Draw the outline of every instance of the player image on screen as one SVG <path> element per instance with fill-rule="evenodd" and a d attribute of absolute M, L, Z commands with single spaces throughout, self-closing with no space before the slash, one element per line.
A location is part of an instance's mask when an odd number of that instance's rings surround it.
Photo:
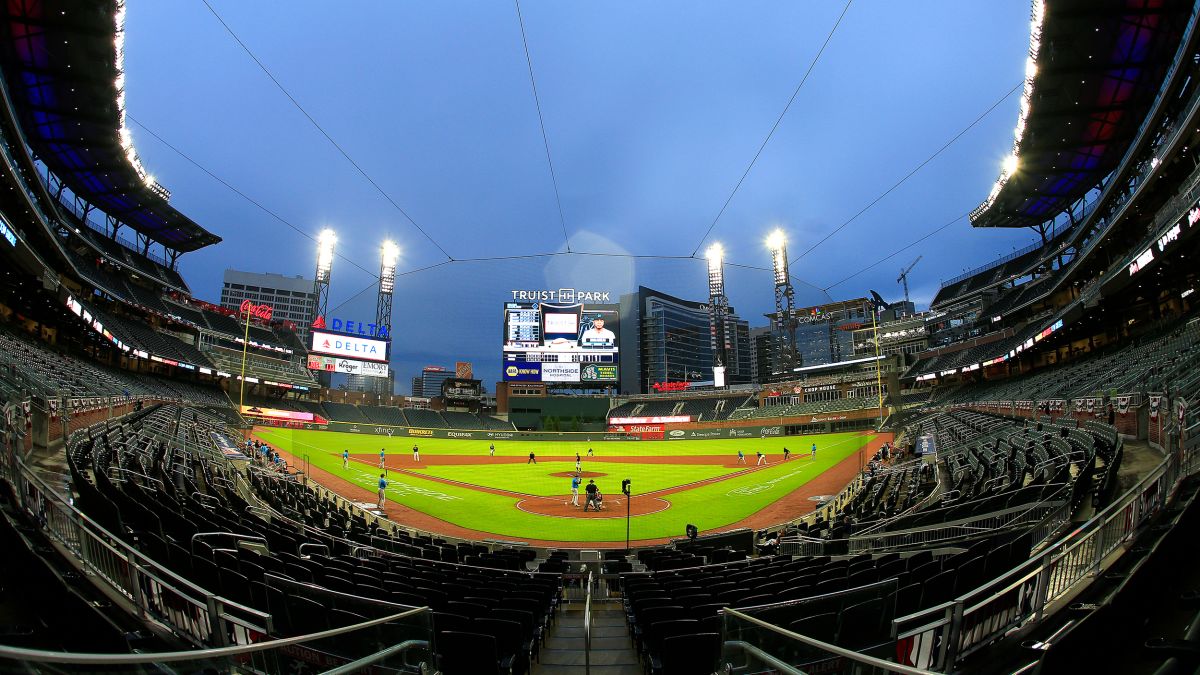
<path fill-rule="evenodd" d="M 614 333 L 605 327 L 605 319 L 603 315 L 598 315 L 591 319 L 590 326 L 584 330 L 580 337 L 580 342 L 583 347 L 612 347 L 615 343 L 616 339 Z"/>
<path fill-rule="evenodd" d="M 506 381 L 553 382 L 605 385 L 619 380 L 619 306 L 612 304 L 563 304 L 528 302 L 505 302 L 503 361 L 502 375 Z"/>

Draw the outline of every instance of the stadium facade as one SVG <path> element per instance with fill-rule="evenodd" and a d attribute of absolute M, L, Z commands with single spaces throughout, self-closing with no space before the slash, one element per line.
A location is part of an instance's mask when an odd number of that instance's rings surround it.
<path fill-rule="evenodd" d="M 120 50 L 125 3 L 11 2 L 4 6 L 0 112 L 0 223 L 0 473 L 8 505 L 0 522 L 24 621 L 36 627 L 22 652 L 0 644 L 0 655 L 38 671 L 105 659 L 113 670 L 135 670 L 167 653 L 205 648 L 205 666 L 268 672 L 377 664 L 402 651 L 404 670 L 475 673 L 530 665 L 569 619 L 560 602 L 604 587 L 628 600 L 608 627 L 620 632 L 631 622 L 630 660 L 686 673 L 857 670 L 933 673 L 1178 672 L 1195 669 L 1197 616 L 1189 561 L 1200 516 L 1200 304 L 1200 235 L 1200 72 L 1200 2 L 1034 2 L 1030 56 L 1011 161 L 970 219 L 976 227 L 1029 227 L 1041 242 L 942 284 L 927 314 L 885 324 L 876 358 L 861 325 L 812 321 L 813 361 L 824 350 L 832 363 L 807 363 L 767 386 L 719 391 L 644 393 L 619 398 L 555 396 L 540 382 L 504 401 L 532 432 L 490 415 L 341 392 L 317 391 L 295 332 L 263 319 L 240 325 L 227 309 L 194 297 L 178 270 L 178 257 L 221 240 L 170 206 L 170 193 L 141 166 L 124 127 Z M 245 432 L 276 427 L 362 436 L 468 442 L 480 458 L 484 441 L 567 443 L 563 423 L 603 442 L 722 440 L 748 446 L 802 434 L 863 430 L 889 438 L 903 460 L 874 455 L 852 478 L 766 524 L 673 541 L 587 552 L 414 526 L 419 499 L 393 522 L 349 494 L 337 497 L 295 466 L 252 465 L 239 451 Z M 638 358 L 630 391 L 712 367 L 704 306 L 645 289 L 622 298 L 621 340 Z M 723 493 L 739 502 L 773 490 L 774 478 Z M 736 360 L 740 376 L 752 377 L 749 330 Z M 583 567 L 602 583 L 576 585 L 563 574 Z M 305 639 L 333 628 L 346 631 L 335 640 Z M 607 406 L 603 432 L 589 429 Z M 369 617 L 392 619 L 354 629 Z"/>

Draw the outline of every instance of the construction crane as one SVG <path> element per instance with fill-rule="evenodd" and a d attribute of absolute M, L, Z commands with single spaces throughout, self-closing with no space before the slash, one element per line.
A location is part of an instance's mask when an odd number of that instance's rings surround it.
<path fill-rule="evenodd" d="M 905 302 L 909 303 L 909 290 L 907 282 L 908 274 L 923 257 L 923 255 L 919 255 L 914 261 L 901 271 L 897 279 L 897 283 L 903 284 Z"/>

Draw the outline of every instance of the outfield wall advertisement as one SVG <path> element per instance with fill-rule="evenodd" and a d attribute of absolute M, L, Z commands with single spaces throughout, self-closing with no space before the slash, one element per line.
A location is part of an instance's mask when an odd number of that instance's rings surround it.
<path fill-rule="evenodd" d="M 264 420 L 260 424 L 270 426 L 411 438 L 433 438 L 487 441 L 504 440 L 539 441 L 610 441 L 731 439 L 752 439 L 785 436 L 783 425 L 771 425 L 747 427 L 675 430 L 665 431 L 661 425 L 630 425 L 623 427 L 610 427 L 607 432 L 545 432 L 490 430 L 435 429 L 341 422 L 309 423 L 292 420 Z"/>

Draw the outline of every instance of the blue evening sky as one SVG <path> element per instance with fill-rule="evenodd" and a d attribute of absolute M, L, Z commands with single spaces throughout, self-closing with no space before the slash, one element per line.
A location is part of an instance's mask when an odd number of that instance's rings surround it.
<path fill-rule="evenodd" d="M 844 2 L 603 2 L 524 0 L 521 4 L 572 250 L 645 256 L 691 256 L 844 8 Z M 514 6 L 508 1 L 341 2 L 209 0 L 216 11 L 339 145 L 454 259 L 565 251 Z M 722 242 L 732 263 L 770 266 L 763 239 L 774 226 L 786 230 L 793 259 L 889 188 L 1021 82 L 1028 45 L 1029 3 L 982 0 L 856 0 L 783 121 L 708 239 Z M 337 259 L 330 294 L 339 317 L 373 318 L 379 243 L 390 236 L 402 247 L 401 271 L 442 263 L 446 258 L 337 151 L 251 60 L 201 0 L 131 0 L 125 28 L 128 113 L 187 156 L 298 228 L 314 234 L 326 225 L 338 231 L 340 252 L 372 273 Z M 470 359 L 490 392 L 499 376 L 502 305 L 511 290 L 574 287 L 625 293 L 641 284 L 696 301 L 707 295 L 704 261 L 576 255 L 486 262 L 458 262 L 400 277 L 395 300 L 393 363 L 401 393 L 419 367 Z M 1011 147 L 1020 93 L 1014 93 L 934 161 L 792 267 L 800 306 L 824 302 L 823 289 L 972 209 L 985 197 Z M 148 169 L 173 192 L 172 203 L 225 242 L 182 258 L 182 271 L 197 297 L 217 301 L 224 268 L 312 276 L 314 245 L 131 123 L 137 148 Z M 1030 231 L 973 230 L 965 220 L 828 292 L 834 300 L 863 296 L 872 288 L 891 300 L 902 296 L 896 273 L 923 254 L 909 281 L 920 309 L 945 280 L 1033 241 Z M 731 305 L 755 327 L 773 304 L 771 275 L 763 270 L 729 268 L 726 282 Z"/>

